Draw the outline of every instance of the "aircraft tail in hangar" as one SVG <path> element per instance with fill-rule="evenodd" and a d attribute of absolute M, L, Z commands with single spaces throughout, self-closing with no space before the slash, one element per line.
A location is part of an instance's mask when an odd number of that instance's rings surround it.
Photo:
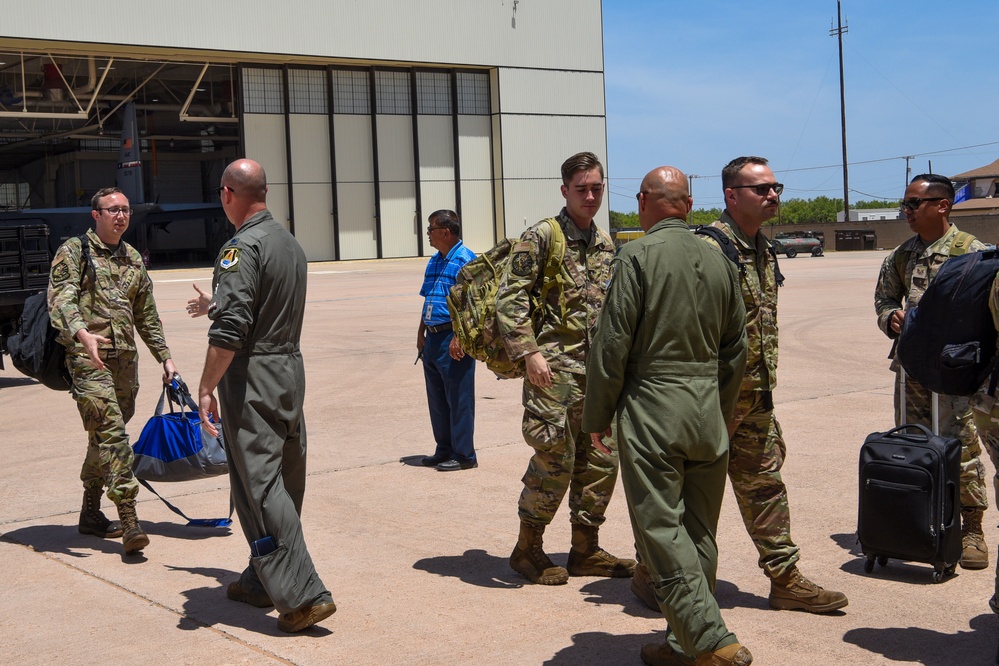
<path fill-rule="evenodd" d="M 116 185 L 121 189 L 132 205 L 144 203 L 144 189 L 141 156 L 141 145 L 139 139 L 135 103 L 130 100 L 123 108 L 123 121 L 116 175 Z"/>

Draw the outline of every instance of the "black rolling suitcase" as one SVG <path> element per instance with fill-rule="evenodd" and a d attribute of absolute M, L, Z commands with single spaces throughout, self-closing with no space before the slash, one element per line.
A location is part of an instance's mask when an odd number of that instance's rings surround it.
<path fill-rule="evenodd" d="M 938 583 L 953 573 L 962 551 L 959 484 L 961 451 L 960 440 L 934 435 L 925 425 L 901 425 L 886 432 L 874 432 L 866 438 L 860 454 L 860 481 L 858 511 L 858 537 L 866 560 L 865 572 L 872 573 L 875 560 L 884 567 L 889 558 L 928 563 L 934 566 L 933 581 Z"/>

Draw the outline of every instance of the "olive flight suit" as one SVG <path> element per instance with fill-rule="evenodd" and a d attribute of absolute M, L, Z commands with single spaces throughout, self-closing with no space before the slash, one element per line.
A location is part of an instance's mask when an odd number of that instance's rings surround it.
<path fill-rule="evenodd" d="M 693 658 L 737 642 L 724 623 L 714 596 L 718 554 L 715 536 L 724 492 L 728 460 L 727 420 L 733 412 L 745 367 L 746 351 L 745 311 L 734 264 L 695 237 L 682 219 L 669 218 L 656 223 L 646 235 L 623 246 L 614 263 L 614 273 L 587 362 L 587 386 L 582 426 L 586 432 L 602 432 L 616 419 L 623 481 L 640 559 L 649 569 L 658 602 L 671 630 L 668 639 L 675 651 Z"/>
<path fill-rule="evenodd" d="M 278 546 L 273 552 L 249 558 L 252 566 L 243 572 L 240 583 L 247 589 L 264 589 L 280 613 L 289 613 L 307 605 L 332 602 L 332 597 L 317 574 L 304 540 L 300 517 L 306 482 L 306 428 L 302 410 L 305 390 L 304 362 L 299 348 L 306 297 L 307 266 L 305 254 L 294 237 L 265 210 L 250 217 L 222 249 L 215 266 L 212 298 L 207 316 L 213 321 L 208 334 L 210 344 L 236 352 L 218 387 L 221 418 L 228 453 L 232 498 L 246 539 L 251 544 L 270 536 Z"/>

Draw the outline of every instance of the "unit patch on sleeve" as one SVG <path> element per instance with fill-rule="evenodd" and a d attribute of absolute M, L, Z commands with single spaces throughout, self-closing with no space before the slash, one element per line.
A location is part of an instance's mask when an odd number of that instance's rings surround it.
<path fill-rule="evenodd" d="M 516 252 L 513 256 L 511 262 L 511 270 L 515 275 L 522 276 L 526 276 L 530 275 L 533 267 L 533 259 L 530 253 L 526 252 Z"/>
<path fill-rule="evenodd" d="M 241 250 L 237 248 L 230 247 L 223 250 L 220 256 L 219 263 L 220 269 L 224 271 L 234 270 L 236 268 Z"/>
<path fill-rule="evenodd" d="M 52 270 L 52 278 L 53 282 L 57 283 L 65 281 L 69 276 L 69 269 L 65 260 L 61 260 Z"/>

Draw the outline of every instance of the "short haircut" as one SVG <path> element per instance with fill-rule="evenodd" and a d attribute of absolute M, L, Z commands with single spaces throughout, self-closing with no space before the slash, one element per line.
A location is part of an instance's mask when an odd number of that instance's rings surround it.
<path fill-rule="evenodd" d="M 116 187 L 106 187 L 98 190 L 92 198 L 92 210 L 98 210 L 100 206 L 100 200 L 105 197 L 117 193 L 124 194 L 120 188 Z"/>
<path fill-rule="evenodd" d="M 955 190 L 952 181 L 945 176 L 938 174 L 922 174 L 914 176 L 909 184 L 924 182 L 928 183 L 927 193 L 935 196 L 939 196 L 948 199 L 952 204 L 955 198 Z"/>
<path fill-rule="evenodd" d="M 586 151 L 575 154 L 564 161 L 561 167 L 561 174 L 564 185 L 568 186 L 574 174 L 580 171 L 588 171 L 595 168 L 598 169 L 602 179 L 604 175 L 603 167 L 600 161 L 594 153 Z"/>
<path fill-rule="evenodd" d="M 435 224 L 440 227 L 445 228 L 453 235 L 457 238 L 461 237 L 460 217 L 454 211 L 447 209 L 442 209 L 433 212 L 429 215 L 428 220 L 431 224 Z"/>
<path fill-rule="evenodd" d="M 722 170 L 721 174 L 723 190 L 735 186 L 739 172 L 747 165 L 751 164 L 764 166 L 768 166 L 769 162 L 766 158 L 755 156 L 744 156 L 733 159 Z"/>

